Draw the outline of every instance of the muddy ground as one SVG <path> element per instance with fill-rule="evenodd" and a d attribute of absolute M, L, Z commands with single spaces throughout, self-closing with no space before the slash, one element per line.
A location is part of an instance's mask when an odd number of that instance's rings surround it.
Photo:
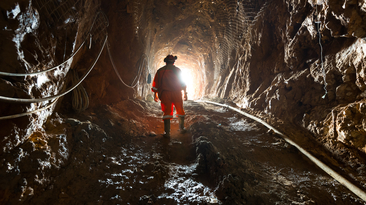
<path fill-rule="evenodd" d="M 193 101 L 185 102 L 187 134 L 178 133 L 178 119 L 172 120 L 172 135 L 170 139 L 162 137 L 163 125 L 159 103 L 134 100 L 126 100 L 115 104 L 104 106 L 79 114 L 55 114 L 45 126 L 45 132 L 32 135 L 28 141 L 2 157 L 3 161 L 0 171 L 0 204 L 229 204 L 366 204 L 363 201 L 317 167 L 294 148 L 279 137 L 273 134 L 264 126 L 226 108 Z M 312 143 L 307 141 L 301 143 Z"/>

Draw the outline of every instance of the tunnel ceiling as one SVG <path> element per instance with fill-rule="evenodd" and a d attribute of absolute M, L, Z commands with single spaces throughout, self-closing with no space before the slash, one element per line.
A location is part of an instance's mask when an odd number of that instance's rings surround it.
<path fill-rule="evenodd" d="M 248 1 L 169 1 L 165 2 L 161 1 L 139 2 L 130 3 L 136 5 L 133 14 L 139 17 L 136 23 L 136 33 L 140 33 L 140 37 L 149 40 L 153 47 L 151 49 L 152 54 L 159 53 L 160 50 L 166 50 L 169 52 L 186 54 L 189 56 L 196 56 L 214 54 L 214 61 L 218 61 L 223 67 L 227 66 L 227 62 L 230 57 L 230 50 L 236 49 L 243 39 L 247 28 L 253 20 L 257 8 L 261 7 L 261 1 L 252 2 Z M 160 55 L 155 58 L 163 57 L 165 53 Z"/>
<path fill-rule="evenodd" d="M 0 96 L 14 99 L 41 100 L 28 103 L 21 103 L 2 99 L 0 113 L 2 117 L 23 113 L 23 117 L 2 122 L 2 126 L 10 129 L 1 129 L 3 152 L 8 151 L 27 141 L 34 132 L 44 130 L 43 126 L 54 112 L 79 114 L 80 110 L 72 110 L 72 94 L 59 98 L 54 96 L 73 86 L 72 79 L 85 75 L 92 64 L 96 65 L 82 83 L 90 98 L 90 110 L 105 105 L 113 105 L 125 100 L 151 100 L 151 85 L 146 81 L 163 63 L 163 58 L 168 54 L 178 55 L 177 66 L 189 69 L 193 74 L 192 81 L 196 86 L 189 85 L 191 98 L 199 97 L 222 98 L 252 112 L 276 125 L 288 124 L 299 130 L 305 130 L 316 140 L 323 145 L 342 161 L 355 167 L 361 166 L 357 160 L 366 153 L 366 110 L 365 106 L 366 88 L 366 39 L 366 5 L 365 1 L 279 0 L 214 0 L 208 1 L 178 0 L 174 1 L 142 0 L 108 1 L 86 0 L 13 0 L 1 2 L 2 14 L 0 18 L 2 39 L 0 39 L 1 71 L 16 73 L 28 73 L 56 68 L 49 72 L 24 77 L 2 76 L 0 82 Z M 49 97 L 53 100 L 43 100 Z"/>
<path fill-rule="evenodd" d="M 102 7 L 111 22 L 108 30 L 113 54 L 120 57 L 120 72 L 127 78 L 133 79 L 137 72 L 131 68 L 143 58 L 147 61 L 148 69 L 139 80 L 139 85 L 133 93 L 134 97 L 145 98 L 150 93 L 150 87 L 144 79 L 148 73 L 153 74 L 163 64 L 162 60 L 168 54 L 178 55 L 177 66 L 184 64 L 194 72 L 194 82 L 199 84 L 193 92 L 198 97 L 202 96 L 228 98 L 240 106 L 259 110 L 266 115 L 274 115 L 290 123 L 294 123 L 308 130 L 316 136 L 326 136 L 318 138 L 334 151 L 340 142 L 365 152 L 366 142 L 362 137 L 365 133 L 359 126 L 355 126 L 348 132 L 344 126 L 348 120 L 360 125 L 360 116 L 365 119 L 362 99 L 366 90 L 365 69 L 362 59 L 366 56 L 364 51 L 366 31 L 363 21 L 366 9 L 365 3 L 354 1 L 321 1 L 311 0 L 289 1 L 276 0 L 260 1 L 247 0 L 203 1 L 155 1 L 137 0 L 139 1 L 102 2 Z M 120 82 L 112 78 L 115 73 L 111 72 L 105 90 L 100 96 L 106 98 L 108 92 L 116 93 L 113 87 Z M 94 87 L 90 82 L 89 89 L 93 91 Z M 342 115 L 346 110 L 350 115 Z M 103 66 L 108 67 L 107 61 Z"/>
<path fill-rule="evenodd" d="M 320 159 L 328 162 L 349 180 L 365 190 L 366 118 L 366 1 L 357 0 L 166 0 L 0 0 L 0 75 L 0 153 L 2 161 L 0 168 L 0 204 L 68 204 L 107 203 L 123 192 L 137 201 L 143 198 L 133 194 L 156 188 L 155 184 L 147 186 L 135 175 L 150 181 L 167 182 L 171 167 L 177 167 L 183 175 L 187 176 L 186 170 L 195 170 L 190 166 L 184 167 L 169 164 L 173 158 L 187 158 L 178 146 L 189 144 L 189 151 L 198 155 L 192 160 L 203 175 L 191 175 L 195 178 L 205 176 L 204 181 L 213 179 L 212 189 L 221 193 L 221 199 L 240 192 L 237 203 L 258 204 L 256 194 L 266 193 L 274 204 L 273 186 L 267 186 L 267 182 L 275 185 L 279 194 L 290 192 L 299 200 L 285 202 L 323 204 L 310 193 L 308 198 L 301 190 L 315 192 L 306 185 L 321 178 L 320 188 L 329 194 L 329 199 L 341 204 L 349 202 L 344 190 L 335 186 L 335 181 L 321 176 L 310 178 L 309 171 L 301 171 L 304 182 L 281 160 L 290 152 L 296 157 L 288 159 L 289 166 L 301 156 L 272 130 L 265 130 L 246 119 L 223 108 L 212 107 L 198 101 L 190 101 L 184 104 L 187 113 L 186 124 L 189 130 L 183 144 L 175 140 L 163 142 L 157 132 L 163 131 L 159 104 L 154 104 L 148 76 L 153 76 L 167 54 L 178 55 L 177 66 L 191 71 L 192 83 L 188 83 L 189 99 L 201 98 L 232 105 L 267 122 L 293 140 L 305 144 L 304 148 Z M 260 159 L 268 159 L 268 147 L 274 147 L 272 169 L 266 161 L 255 160 L 251 162 L 246 159 L 255 150 L 260 150 Z M 129 187 L 132 180 L 140 189 L 120 189 L 124 180 Z M 337 189 L 338 196 L 324 189 L 323 184 Z M 94 181 L 88 177 L 97 173 L 102 177 Z M 117 179 L 114 189 L 109 178 Z M 228 170 L 217 175 L 207 176 L 221 170 Z M 200 192 L 208 192 L 189 182 Z M 97 194 L 101 188 L 106 195 L 102 197 Z M 258 164 L 261 168 L 262 174 L 254 169 Z M 4 72 L 27 75 L 4 75 Z M 256 189 L 258 185 L 264 187 L 263 192 Z M 165 154 L 172 154 L 172 158 L 165 159 Z M 132 169 L 131 162 L 136 164 L 138 169 Z M 121 174 L 121 164 L 127 168 Z M 245 135 L 237 134 L 245 129 Z M 182 195 L 190 197 L 185 190 Z M 242 200 L 249 197 L 255 201 Z M 172 126 L 178 126 L 174 119 Z M 290 199 L 285 194 L 282 199 Z"/>
<path fill-rule="evenodd" d="M 176 64 L 190 69 L 195 77 L 194 82 L 198 83 L 197 87 L 196 98 L 204 95 L 204 91 L 207 86 L 208 82 L 213 80 L 219 76 L 221 72 L 234 64 L 234 62 L 237 58 L 237 52 L 240 48 L 245 37 L 249 26 L 253 23 L 255 15 L 263 3 L 262 1 L 251 1 L 249 0 L 239 1 L 147 1 L 139 1 L 120 3 L 118 9 L 127 12 L 133 19 L 133 27 L 136 40 L 144 50 L 149 59 L 149 66 L 154 70 L 160 67 L 165 56 L 169 54 L 174 54 L 185 58 L 179 58 Z M 123 18 L 116 13 L 113 17 L 109 11 L 109 18 Z M 111 9 L 107 2 L 102 4 Z M 117 23 L 112 26 L 123 26 Z"/>

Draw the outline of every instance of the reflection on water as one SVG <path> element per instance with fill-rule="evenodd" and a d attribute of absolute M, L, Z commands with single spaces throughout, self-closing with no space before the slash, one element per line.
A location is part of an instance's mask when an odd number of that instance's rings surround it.
<path fill-rule="evenodd" d="M 258 129 L 255 123 L 249 123 L 247 120 L 243 119 L 239 119 L 235 117 L 232 117 L 227 119 L 230 121 L 230 130 L 235 131 L 259 131 L 259 127 Z"/>
<path fill-rule="evenodd" d="M 165 193 L 161 194 L 158 198 L 163 198 L 174 199 L 177 203 L 190 202 L 200 202 L 215 203 L 219 203 L 213 191 L 209 188 L 203 185 L 203 184 L 192 179 L 192 176 L 196 174 L 194 172 L 198 164 L 195 163 L 188 166 L 184 165 L 179 165 L 173 164 L 169 165 L 169 176 L 170 178 L 165 181 L 164 187 L 169 191 L 173 190 L 173 193 Z"/>
<path fill-rule="evenodd" d="M 213 190 L 194 179 L 196 168 L 198 164 L 194 163 L 190 165 L 181 165 L 173 163 L 169 163 L 164 161 L 161 153 L 148 153 L 133 146 L 128 149 L 123 148 L 116 156 L 108 157 L 108 166 L 109 173 L 105 173 L 105 177 L 98 180 L 102 187 L 111 188 L 115 191 L 108 200 L 116 202 L 128 202 L 132 201 L 130 193 L 133 192 L 134 197 L 139 197 L 139 201 L 148 200 L 152 200 L 149 196 L 155 196 L 154 200 L 169 204 L 184 203 L 200 203 L 204 202 L 209 203 L 221 204 L 216 197 Z"/>
<path fill-rule="evenodd" d="M 3 164 L 0 168 L 2 184 L 10 184 L 10 190 L 19 190 L 12 195 L 16 205 L 19 200 L 25 204 L 41 204 L 45 201 L 56 201 L 60 204 L 128 204 L 164 204 L 168 205 L 187 204 L 365 204 L 333 179 L 307 161 L 295 150 L 290 147 L 285 141 L 267 134 L 266 129 L 237 132 L 230 131 L 228 124 L 243 124 L 243 119 L 216 117 L 210 119 L 203 118 L 204 122 L 191 125 L 190 134 L 199 137 L 195 140 L 188 139 L 184 135 L 167 140 L 160 136 L 150 137 L 139 137 L 109 136 L 98 126 L 89 122 L 81 122 L 71 118 L 65 120 L 58 118 L 51 120 L 49 125 L 55 129 L 50 134 L 40 133 L 34 134 L 26 143 L 18 147 L 4 157 Z M 73 124 L 78 127 L 69 130 L 69 124 Z M 219 127 L 215 126 L 220 122 L 226 124 Z M 72 132 L 72 136 L 67 136 L 68 131 Z M 253 129 L 261 126 L 253 124 Z M 67 125 L 61 126 L 66 121 Z"/>

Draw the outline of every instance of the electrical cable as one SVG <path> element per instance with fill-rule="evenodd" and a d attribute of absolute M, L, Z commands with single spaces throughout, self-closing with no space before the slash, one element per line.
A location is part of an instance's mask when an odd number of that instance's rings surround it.
<path fill-rule="evenodd" d="M 21 117 L 25 116 L 38 112 L 45 110 L 49 108 L 56 103 L 56 101 L 60 98 L 56 98 L 54 101 L 45 107 L 32 111 L 24 113 L 7 116 L 4 116 L 0 117 L 0 120 L 12 119 Z"/>
<path fill-rule="evenodd" d="M 231 106 L 214 102 L 202 100 L 197 102 L 203 102 L 212 104 L 228 108 L 248 117 L 262 124 L 268 128 L 272 130 L 277 134 L 281 136 L 284 140 L 290 144 L 295 147 L 303 154 L 307 157 L 313 162 L 320 168 L 340 183 L 346 187 L 356 195 L 362 199 L 366 202 L 366 195 L 365 191 L 362 190 L 353 184 L 322 162 L 313 156 L 308 152 L 298 145 L 293 141 L 285 135 L 261 119 L 252 115 L 249 114 Z"/>
<path fill-rule="evenodd" d="M 88 108 L 89 104 L 89 98 L 85 88 L 81 84 L 75 88 L 72 92 L 72 108 L 78 112 L 80 112 L 84 111 Z M 71 70 L 72 78 L 72 84 L 76 84 L 79 80 L 78 74 L 76 70 Z"/>
<path fill-rule="evenodd" d="M 52 71 L 56 69 L 62 65 L 68 62 L 79 52 L 89 38 L 87 37 L 90 35 L 96 21 L 96 20 L 100 13 L 104 14 L 104 16 L 105 16 L 104 12 L 99 11 L 95 17 L 91 27 L 89 30 L 88 34 L 85 36 L 87 36 L 80 46 L 78 48 L 67 60 L 60 64 L 49 69 L 32 73 L 14 73 L 4 72 L 0 72 L 0 75 L 5 76 L 21 77 L 28 76 L 38 75 L 43 73 Z M 108 19 L 107 21 L 108 25 L 109 25 Z"/>
<path fill-rule="evenodd" d="M 132 89 L 136 87 L 138 82 L 139 81 L 136 81 L 136 78 L 138 79 L 140 78 L 142 71 L 141 64 L 140 64 L 138 73 L 135 78 L 132 84 L 131 85 L 127 85 L 123 80 L 118 71 L 116 68 L 116 67 L 112 58 L 108 42 L 107 44 L 107 49 L 110 61 L 114 70 L 117 75 L 117 76 L 124 86 L 125 85 L 127 87 Z M 136 82 L 135 84 L 135 80 Z M 144 61 L 145 63 L 145 60 Z M 138 75 L 138 78 L 137 77 Z M 135 85 L 132 85 L 133 84 Z"/>
<path fill-rule="evenodd" d="M 326 86 L 327 88 L 326 75 L 325 68 L 324 68 L 323 51 L 323 47 L 321 42 L 321 38 L 320 27 L 321 22 L 318 18 L 317 21 L 315 23 L 317 28 L 318 36 L 319 36 L 318 41 L 320 48 L 320 53 L 321 65 L 322 73 L 324 82 L 324 86 L 325 94 L 322 96 L 323 100 L 326 96 L 328 92 Z M 316 13 L 318 14 L 317 4 L 316 7 Z"/>
<path fill-rule="evenodd" d="M 60 64 L 56 66 L 49 69 L 43 71 L 39 71 L 32 73 L 16 73 L 0 72 L 0 75 L 5 76 L 21 77 L 28 76 L 38 75 L 44 73 L 52 71 L 56 69 L 62 65 L 66 63 L 76 55 L 84 45 L 87 39 L 78 47 L 77 51 L 72 54 L 67 60 Z"/>
<path fill-rule="evenodd" d="M 61 97 L 65 95 L 73 90 L 78 86 L 80 85 L 82 81 L 84 81 L 87 76 L 91 71 L 94 67 L 99 59 L 100 56 L 106 44 L 108 37 L 107 33 L 104 41 L 103 46 L 100 51 L 94 63 L 84 75 L 78 83 L 65 91 L 63 93 L 53 96 L 43 98 L 33 99 L 14 98 L 8 97 L 0 96 L 0 100 L 15 102 L 20 103 L 30 103 L 41 102 L 51 100 L 56 98 Z"/>

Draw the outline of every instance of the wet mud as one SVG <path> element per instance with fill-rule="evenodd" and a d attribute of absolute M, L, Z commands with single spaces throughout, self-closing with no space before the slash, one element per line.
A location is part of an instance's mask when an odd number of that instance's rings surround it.
<path fill-rule="evenodd" d="M 171 138 L 163 138 L 163 125 L 159 104 L 136 100 L 126 100 L 115 104 L 100 107 L 81 114 L 55 114 L 45 126 L 46 132 L 33 136 L 23 144 L 6 153 L 2 157 L 3 162 L 1 166 L 0 204 L 364 204 L 364 202 L 305 158 L 294 148 L 277 136 L 270 133 L 266 127 L 225 108 L 192 101 L 185 102 L 187 134 L 179 134 L 177 118 L 171 121 L 172 133 Z"/>

